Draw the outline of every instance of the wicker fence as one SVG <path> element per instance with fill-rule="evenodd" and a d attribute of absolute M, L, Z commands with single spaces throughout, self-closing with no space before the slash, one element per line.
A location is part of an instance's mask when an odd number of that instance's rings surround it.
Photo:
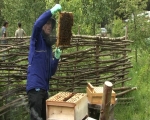
<path fill-rule="evenodd" d="M 98 86 L 103 85 L 104 81 L 109 81 L 113 83 L 113 89 L 117 94 L 118 100 L 128 102 L 128 100 L 132 100 L 132 96 L 127 98 L 123 95 L 137 88 L 132 87 L 128 87 L 125 83 L 132 79 L 127 76 L 132 66 L 130 61 L 131 57 L 127 53 L 131 51 L 129 47 L 132 41 L 126 39 L 126 37 L 112 38 L 103 37 L 97 36 L 73 35 L 69 46 L 65 46 L 61 47 L 62 53 L 57 72 L 50 80 L 50 95 L 54 95 L 60 91 L 85 92 L 88 81 L 94 86 Z M 27 65 L 28 64 L 27 60 L 28 56 L 29 44 L 30 37 L 24 38 L 7 38 L 4 40 L 8 43 L 0 45 L 0 106 L 0 120 L 26 120 L 28 117 L 26 92 L 25 90 Z M 1 43 L 4 43 L 3 39 L 1 39 Z"/>

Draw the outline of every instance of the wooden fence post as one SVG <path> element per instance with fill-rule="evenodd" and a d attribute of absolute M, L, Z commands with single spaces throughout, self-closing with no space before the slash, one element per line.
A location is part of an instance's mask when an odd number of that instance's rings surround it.
<path fill-rule="evenodd" d="M 108 120 L 109 118 L 109 111 L 111 99 L 112 89 L 113 84 L 111 82 L 107 81 L 105 81 L 103 89 L 102 102 L 102 104 L 100 112 L 100 116 L 99 120 Z"/>

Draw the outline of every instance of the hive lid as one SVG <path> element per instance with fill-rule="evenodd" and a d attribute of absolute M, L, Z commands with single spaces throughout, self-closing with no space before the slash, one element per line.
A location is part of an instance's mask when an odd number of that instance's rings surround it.
<path fill-rule="evenodd" d="M 102 95 L 103 91 L 103 87 L 95 87 L 91 84 L 89 82 L 87 86 L 88 88 L 91 92 L 92 93 L 97 93 Z M 115 96 L 116 94 L 112 89 L 112 96 Z"/>
<path fill-rule="evenodd" d="M 94 92 L 97 93 L 103 93 L 103 87 L 94 87 Z M 115 93 L 112 89 L 112 93 L 114 94 Z"/>

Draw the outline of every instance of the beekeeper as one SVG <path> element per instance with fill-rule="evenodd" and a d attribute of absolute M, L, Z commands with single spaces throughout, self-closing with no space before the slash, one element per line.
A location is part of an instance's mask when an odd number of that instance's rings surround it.
<path fill-rule="evenodd" d="M 33 27 L 32 34 L 30 41 L 30 45 L 28 59 L 27 79 L 26 89 L 28 97 L 29 106 L 30 108 L 30 114 L 31 120 L 46 120 L 46 99 L 48 98 L 49 82 L 50 78 L 54 75 L 57 69 L 58 64 L 61 53 L 61 50 L 58 48 L 56 48 L 54 53 L 54 57 L 53 58 L 52 49 L 52 45 L 54 45 L 56 41 L 56 38 L 52 37 L 51 36 L 52 33 L 56 23 L 54 19 L 51 17 L 59 11 L 61 11 L 61 6 L 60 4 L 56 4 L 56 5 L 42 14 L 40 16 L 35 22 Z"/>

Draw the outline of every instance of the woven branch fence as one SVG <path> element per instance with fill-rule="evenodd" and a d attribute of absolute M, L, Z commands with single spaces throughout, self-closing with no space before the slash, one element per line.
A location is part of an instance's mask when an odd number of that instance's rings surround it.
<path fill-rule="evenodd" d="M 73 35 L 69 46 L 65 45 L 66 46 L 61 47 L 62 53 L 58 68 L 56 74 L 51 78 L 50 83 L 50 88 L 49 92 L 52 96 L 60 91 L 79 92 L 86 92 L 87 81 L 89 82 L 94 86 L 99 86 L 103 85 L 105 81 L 109 81 L 113 83 L 113 89 L 116 93 L 119 101 L 130 102 L 134 97 L 125 97 L 125 93 L 126 94 L 136 89 L 135 87 L 128 87 L 125 83 L 132 79 L 127 76 L 129 72 L 132 67 L 131 62 L 131 57 L 127 55 L 131 50 L 129 46 L 133 42 L 125 38 L 127 37 L 112 38 L 96 36 L 77 35 Z M 8 42 L 5 44 L 1 44 L 0 47 L 0 120 L 24 120 L 28 119 L 28 110 L 26 92 L 25 88 L 26 82 L 27 70 L 28 62 L 27 60 L 28 56 L 30 36 L 25 38 L 4 38 Z M 4 39 L 0 39 L 1 43 Z"/>

